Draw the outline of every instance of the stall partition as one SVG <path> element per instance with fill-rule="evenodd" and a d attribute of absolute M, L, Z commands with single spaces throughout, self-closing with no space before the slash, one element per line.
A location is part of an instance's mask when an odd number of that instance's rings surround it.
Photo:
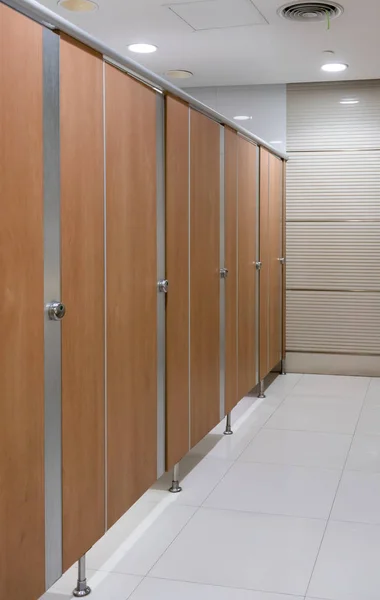
<path fill-rule="evenodd" d="M 2 3 L 0 9 L 1 178 L 0 261 L 1 294 L 0 313 L 0 597 L 9 600 L 36 600 L 77 560 L 84 575 L 83 555 L 167 469 L 172 468 L 227 414 L 226 433 L 233 433 L 232 408 L 282 359 L 283 215 L 283 161 L 212 114 L 142 80 L 66 34 L 48 29 Z M 81 579 L 77 592 L 85 591 L 86 581 Z"/>

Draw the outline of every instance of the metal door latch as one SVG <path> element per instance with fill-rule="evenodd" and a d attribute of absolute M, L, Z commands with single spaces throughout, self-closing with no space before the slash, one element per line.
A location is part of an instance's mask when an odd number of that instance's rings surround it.
<path fill-rule="evenodd" d="M 262 262 L 260 261 L 258 261 L 254 263 L 256 267 L 257 270 L 260 271 L 262 267 Z"/>
<path fill-rule="evenodd" d="M 51 301 L 53 302 L 48 303 L 46 307 L 48 316 L 50 320 L 58 321 L 62 320 L 65 315 L 66 311 L 65 305 L 61 302 L 55 301 Z"/>
<path fill-rule="evenodd" d="M 168 280 L 159 280 L 157 284 L 158 290 L 158 291 L 166 294 L 167 292 L 168 294 L 168 288 L 169 284 Z"/>
<path fill-rule="evenodd" d="M 285 265 L 286 263 L 286 259 L 285 257 L 281 257 L 280 259 L 279 257 L 279 261 L 281 265 Z"/>
<path fill-rule="evenodd" d="M 226 279 L 228 276 L 228 271 L 229 273 L 228 269 L 224 268 L 221 268 L 220 271 L 220 276 L 222 279 Z"/>

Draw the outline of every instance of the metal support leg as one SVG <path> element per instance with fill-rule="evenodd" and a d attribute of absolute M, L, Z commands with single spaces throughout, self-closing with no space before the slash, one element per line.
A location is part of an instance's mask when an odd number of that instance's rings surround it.
<path fill-rule="evenodd" d="M 169 492 L 174 493 L 178 493 L 182 491 L 182 489 L 179 484 L 179 464 L 177 463 L 174 467 L 173 472 L 173 476 L 172 485 L 169 489 Z"/>
<path fill-rule="evenodd" d="M 283 358 L 281 361 L 281 375 L 286 375 L 286 368 L 285 361 Z"/>
<path fill-rule="evenodd" d="M 233 433 L 231 426 L 231 412 L 229 412 L 226 416 L 226 428 L 224 432 L 224 435 L 232 435 Z"/>
<path fill-rule="evenodd" d="M 83 555 L 78 562 L 78 576 L 77 585 L 73 592 L 73 597 L 83 597 L 89 595 L 91 592 L 91 588 L 87 584 L 86 574 L 86 570 L 85 555 Z"/>
<path fill-rule="evenodd" d="M 266 397 L 264 391 L 264 379 L 260 381 L 260 387 L 259 394 L 258 398 L 264 398 Z"/>

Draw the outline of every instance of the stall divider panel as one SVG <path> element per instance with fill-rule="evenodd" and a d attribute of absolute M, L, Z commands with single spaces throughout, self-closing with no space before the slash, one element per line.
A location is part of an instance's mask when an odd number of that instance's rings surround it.
<path fill-rule="evenodd" d="M 105 532 L 104 474 L 105 465 L 104 412 L 104 242 L 103 101 L 103 69 L 101 56 L 66 36 L 62 36 L 60 56 L 61 168 L 61 227 L 62 301 L 66 306 L 67 313 L 62 323 L 62 458 L 63 480 L 63 569 L 65 570 L 83 555 Z"/>
<path fill-rule="evenodd" d="M 269 360 L 268 371 L 272 371 L 281 361 L 282 345 L 282 266 L 280 260 L 282 256 L 282 163 L 280 159 L 269 153 L 269 216 L 268 220 L 269 236 L 268 235 L 270 257 L 269 268 L 270 272 L 269 283 L 269 325 L 267 333 L 269 337 Z"/>
<path fill-rule="evenodd" d="M 157 263 L 157 122 L 156 92 L 107 63 L 105 76 L 106 90 L 106 147 L 107 257 L 107 452 L 108 527 L 112 526 L 156 480 L 157 472 Z"/>
<path fill-rule="evenodd" d="M 219 338 L 220 342 L 219 357 L 220 376 L 219 389 L 219 417 L 221 421 L 226 414 L 225 410 L 226 360 L 226 278 L 228 274 L 225 263 L 225 169 L 225 130 L 224 126 L 220 126 L 220 169 L 219 173 L 220 179 L 220 218 L 219 247 L 220 283 L 219 290 L 220 294 L 219 303 Z"/>
<path fill-rule="evenodd" d="M 44 339 L 43 174 L 43 48 L 42 27 L 2 4 L 0 8 L 0 81 L 1 95 L 0 118 L 1 133 L 0 178 L 1 191 L 0 248 L 1 296 L 0 309 L 0 436 L 2 447 L 0 455 L 0 597 L 8 600 L 37 599 L 45 590 L 44 531 Z"/>
<path fill-rule="evenodd" d="M 163 94 L 156 92 L 156 189 L 157 195 L 156 199 L 157 217 L 157 287 L 158 291 L 157 298 L 157 469 L 156 476 L 158 480 L 165 472 L 166 462 L 166 295 L 168 291 L 166 268 L 166 203 L 165 194 L 166 188 L 165 183 L 166 163 L 165 148 L 166 144 L 165 135 L 165 100 Z"/>
<path fill-rule="evenodd" d="M 262 264 L 260 272 L 260 319 L 259 323 L 260 339 L 260 355 L 259 362 L 260 380 L 263 380 L 269 372 L 269 338 L 268 334 L 269 324 L 269 297 L 270 275 L 269 236 L 269 153 L 265 148 L 260 148 L 260 260 Z"/>
<path fill-rule="evenodd" d="M 286 263 L 286 170 L 287 166 L 286 162 L 282 160 L 282 257 L 284 258 L 284 262 L 282 272 L 282 360 L 286 361 L 286 268 L 287 270 Z"/>
<path fill-rule="evenodd" d="M 229 413 L 239 401 L 238 389 L 238 342 L 237 338 L 238 328 L 238 276 L 237 229 L 238 225 L 237 218 L 238 184 L 238 138 L 237 133 L 226 127 L 225 132 L 225 211 L 225 266 L 228 270 L 225 293 L 225 367 L 225 412 Z"/>
<path fill-rule="evenodd" d="M 219 309 L 220 295 L 219 253 L 220 207 L 220 128 L 219 124 L 191 108 L 190 115 L 190 371 L 191 427 L 191 447 L 201 440 L 219 421 L 220 409 L 219 393 L 220 373 L 219 361 L 220 335 Z"/>
<path fill-rule="evenodd" d="M 166 316 L 166 466 L 167 470 L 177 463 L 186 455 L 190 448 L 189 426 L 190 422 L 189 405 L 189 245 L 189 107 L 182 102 L 168 95 L 166 101 L 166 272 L 169 283 L 169 291 L 167 295 Z"/>
<path fill-rule="evenodd" d="M 238 332 L 238 386 L 239 398 L 244 397 L 257 383 L 257 368 L 256 337 L 258 333 L 256 319 L 256 253 L 257 227 L 256 214 L 257 192 L 257 146 L 239 135 L 238 140 L 238 311 L 239 315 Z"/>
<path fill-rule="evenodd" d="M 45 407 L 44 419 L 45 443 L 45 585 L 47 590 L 62 574 L 62 371 L 61 367 L 62 357 L 62 346 L 61 323 L 49 319 L 47 308 L 52 301 L 61 301 L 61 234 L 60 205 L 60 111 L 59 69 L 60 36 L 44 27 L 43 34 L 43 59 L 44 81 L 43 116 L 44 155 L 44 288 L 45 310 L 44 353 L 44 385 Z"/>

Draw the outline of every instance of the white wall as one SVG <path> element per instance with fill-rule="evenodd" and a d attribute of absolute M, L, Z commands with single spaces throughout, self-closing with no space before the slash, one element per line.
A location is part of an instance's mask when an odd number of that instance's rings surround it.
<path fill-rule="evenodd" d="M 185 88 L 187 92 L 205 104 L 227 117 L 232 119 L 239 115 L 246 115 L 252 117 L 249 121 L 235 121 L 240 125 L 267 142 L 281 142 L 273 145 L 275 148 L 284 152 L 286 151 L 286 85 L 253 85 L 251 86 L 239 86 L 196 88 Z"/>

